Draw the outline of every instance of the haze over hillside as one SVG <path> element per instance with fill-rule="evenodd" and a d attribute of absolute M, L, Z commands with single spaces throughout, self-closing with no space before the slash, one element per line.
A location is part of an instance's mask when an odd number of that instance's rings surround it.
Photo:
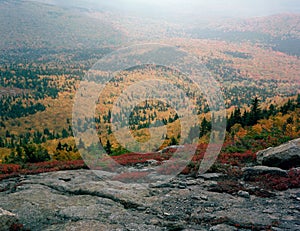
<path fill-rule="evenodd" d="M 213 0 L 209 1 L 201 0 L 162 0 L 164 1 L 156 0 L 151 1 L 143 0 L 115 0 L 111 1 L 97 0 L 79 0 L 73 1 L 69 0 L 65 1 L 53 0 L 35 0 L 37 1 L 64 6 L 72 6 L 93 9 L 100 9 L 107 8 L 120 10 L 126 12 L 156 16 L 162 15 L 165 17 L 169 16 L 174 17 L 182 17 L 213 16 L 240 17 L 259 16 L 263 16 L 272 14 L 293 12 L 298 14 L 300 11 L 300 5 L 298 0 L 267 0 L 263 1 L 257 0 L 248 0 L 244 1 L 234 0 Z"/>
<path fill-rule="evenodd" d="M 0 33 L 1 35 L 0 48 L 37 48 L 50 48 L 54 47 L 58 48 L 91 47 L 115 45 L 121 42 L 126 36 L 112 26 L 108 20 L 98 20 L 87 16 L 84 12 L 77 8 L 66 8 L 59 6 L 45 4 L 36 2 L 26 1 L 0 1 Z"/>
<path fill-rule="evenodd" d="M 0 31 L 1 35 L 0 48 L 49 48 L 53 47 L 62 49 L 113 46 L 122 46 L 139 41 L 154 41 L 159 39 L 179 37 L 185 38 L 190 37 L 200 39 L 217 39 L 238 42 L 244 41 L 259 42 L 280 51 L 299 56 L 300 31 L 300 7 L 298 1 L 252 1 L 226 1 L 214 0 L 209 2 L 192 0 L 188 1 L 151 1 L 121 0 L 109 1 L 81 0 L 73 1 L 39 0 L 31 1 L 27 0 L 21 1 L 0 1 Z"/>

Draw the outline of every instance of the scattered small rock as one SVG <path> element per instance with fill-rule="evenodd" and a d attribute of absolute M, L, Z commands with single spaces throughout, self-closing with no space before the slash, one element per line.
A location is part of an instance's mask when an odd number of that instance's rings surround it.
<path fill-rule="evenodd" d="M 200 195 L 200 198 L 203 200 L 207 201 L 208 199 L 209 198 L 205 195 Z"/>
<path fill-rule="evenodd" d="M 238 191 L 237 195 L 241 197 L 248 198 L 250 198 L 250 194 L 248 192 L 240 190 L 241 191 Z"/>
<path fill-rule="evenodd" d="M 204 173 L 206 174 L 202 174 L 198 176 L 198 177 L 202 178 L 206 180 L 214 180 L 219 178 L 223 176 L 224 176 L 224 174 L 218 173 Z"/>
<path fill-rule="evenodd" d="M 224 224 L 219 224 L 215 226 L 214 226 L 209 229 L 209 231 L 237 231 L 237 227 L 236 229 L 235 227 Z"/>
<path fill-rule="evenodd" d="M 190 180 L 186 182 L 186 185 L 189 186 L 197 185 L 199 183 L 195 180 Z"/>
<path fill-rule="evenodd" d="M 198 200 L 202 200 L 207 201 L 208 199 L 209 198 L 205 195 L 194 195 L 190 197 L 192 198 L 190 199 Z"/>
<path fill-rule="evenodd" d="M 147 160 L 147 163 L 150 165 L 154 166 L 158 164 L 158 161 L 153 159 L 149 159 L 151 160 Z"/>
<path fill-rule="evenodd" d="M 201 200 L 201 197 L 197 195 L 193 195 L 192 197 L 191 195 L 191 199 L 196 200 Z"/>
<path fill-rule="evenodd" d="M 183 189 L 187 188 L 187 184 L 184 182 L 180 182 L 178 186 L 179 189 Z"/>
<path fill-rule="evenodd" d="M 143 206 L 140 206 L 136 208 L 138 209 L 136 210 L 141 211 L 145 211 L 147 208 Z"/>
<path fill-rule="evenodd" d="M 216 181 L 207 181 L 202 185 L 207 187 L 211 188 L 209 187 L 214 187 L 218 186 L 218 182 Z"/>
<path fill-rule="evenodd" d="M 285 231 L 283 229 L 275 227 L 272 227 L 272 231 Z"/>
<path fill-rule="evenodd" d="M 72 181 L 70 180 L 73 180 L 69 177 L 61 177 L 58 179 L 66 182 Z"/>

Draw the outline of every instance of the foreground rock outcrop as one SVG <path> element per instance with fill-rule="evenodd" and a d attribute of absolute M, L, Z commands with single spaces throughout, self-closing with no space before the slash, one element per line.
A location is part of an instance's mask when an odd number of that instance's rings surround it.
<path fill-rule="evenodd" d="M 268 166 L 277 167 L 284 169 L 288 169 L 292 167 L 300 167 L 300 138 L 291 141 L 287 143 L 281 145 L 277 147 L 268 148 L 268 149 L 260 151 L 257 154 L 257 161 L 259 164 Z"/>
<path fill-rule="evenodd" d="M 105 231 L 114 230 L 150 230 L 223 230 L 300 230 L 300 189 L 292 189 L 282 192 L 272 192 L 272 196 L 267 198 L 259 197 L 252 194 L 249 186 L 244 182 L 239 182 L 249 193 L 240 190 L 236 193 L 221 193 L 213 190 L 219 182 L 226 180 L 223 175 L 217 175 L 213 178 L 203 177 L 194 178 L 185 176 L 179 176 L 164 184 L 126 184 L 118 181 L 114 181 L 104 172 L 98 172 L 96 176 L 92 170 L 78 170 L 74 171 L 62 171 L 21 177 L 0 181 L 0 207 L 17 216 L 24 230 L 46 230 L 50 231 L 59 230 L 101 230 Z"/>

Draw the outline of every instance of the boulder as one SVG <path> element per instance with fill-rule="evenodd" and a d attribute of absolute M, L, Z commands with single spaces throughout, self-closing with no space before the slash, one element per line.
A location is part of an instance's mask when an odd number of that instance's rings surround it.
<path fill-rule="evenodd" d="M 284 169 L 289 169 L 293 167 L 299 167 L 300 165 L 300 137 L 299 139 L 293 140 L 279 146 L 266 149 L 258 152 L 257 155 L 257 161 L 259 164 L 274 167 L 278 167 Z"/>
<path fill-rule="evenodd" d="M 276 167 L 260 166 L 255 166 L 253 167 L 248 167 L 242 168 L 243 176 L 246 180 L 252 177 L 258 176 L 260 175 L 269 174 L 273 175 L 286 177 L 288 176 L 287 171 Z"/>
<path fill-rule="evenodd" d="M 248 198 L 250 198 L 250 194 L 248 192 L 240 190 L 241 191 L 238 191 L 237 195 L 241 197 Z"/>

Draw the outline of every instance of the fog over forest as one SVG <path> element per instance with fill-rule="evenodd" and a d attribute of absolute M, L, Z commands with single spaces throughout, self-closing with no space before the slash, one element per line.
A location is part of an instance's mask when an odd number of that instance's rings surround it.
<path fill-rule="evenodd" d="M 240 17 L 263 16 L 281 13 L 300 13 L 300 2 L 297 0 L 242 0 L 244 1 L 236 0 L 212 0 L 208 1 L 204 0 L 154 0 L 150 1 L 146 0 L 114 0 L 110 1 L 102 0 L 67 0 L 63 1 L 57 0 L 34 0 L 36 1 L 66 6 L 70 6 L 91 9 L 114 9 L 128 13 L 139 14 L 144 14 L 148 16 L 163 16 L 176 17 L 180 18 L 189 16 L 190 17 Z"/>

